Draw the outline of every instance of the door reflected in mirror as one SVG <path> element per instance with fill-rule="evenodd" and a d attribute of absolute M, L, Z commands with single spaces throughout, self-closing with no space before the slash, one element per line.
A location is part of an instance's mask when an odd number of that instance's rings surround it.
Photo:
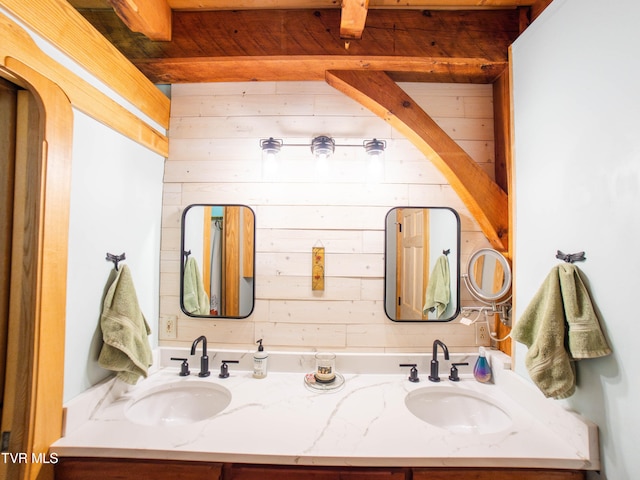
<path fill-rule="evenodd" d="M 191 205 L 184 209 L 182 217 L 182 259 L 180 273 L 180 301 L 183 312 L 189 316 L 223 318 L 245 318 L 253 312 L 255 287 L 254 277 L 255 263 L 255 215 L 250 207 L 242 205 Z"/>
<path fill-rule="evenodd" d="M 451 321 L 458 315 L 460 308 L 460 220 L 456 211 L 447 207 L 396 207 L 387 212 L 385 234 L 385 312 L 390 319 L 396 321 Z"/>

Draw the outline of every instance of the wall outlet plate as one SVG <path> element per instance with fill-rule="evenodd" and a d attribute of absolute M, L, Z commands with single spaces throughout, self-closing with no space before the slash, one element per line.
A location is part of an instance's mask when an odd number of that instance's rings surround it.
<path fill-rule="evenodd" d="M 476 322 L 475 326 L 476 330 L 476 346 L 489 346 L 490 344 L 489 328 L 486 322 L 480 321 L 481 322 Z"/>

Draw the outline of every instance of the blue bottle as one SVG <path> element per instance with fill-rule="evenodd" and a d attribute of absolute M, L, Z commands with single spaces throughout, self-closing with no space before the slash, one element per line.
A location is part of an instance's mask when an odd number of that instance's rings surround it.
<path fill-rule="evenodd" d="M 474 376 L 476 380 L 482 383 L 486 383 L 490 381 L 492 377 L 491 369 L 488 361 L 486 357 L 485 348 L 480 346 L 479 352 L 479 356 L 476 363 L 474 367 Z"/>

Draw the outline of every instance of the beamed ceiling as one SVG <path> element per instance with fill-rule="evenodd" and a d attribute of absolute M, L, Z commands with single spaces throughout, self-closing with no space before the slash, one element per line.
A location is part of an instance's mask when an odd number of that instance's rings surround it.
<path fill-rule="evenodd" d="M 155 0 L 70 0 L 71 4 L 154 83 L 167 83 L 272 80 L 324 80 L 326 70 L 361 70 L 384 71 L 397 81 L 460 82 L 491 83 L 506 69 L 509 46 L 534 18 L 549 4 L 551 0 L 342 0 Z"/>
<path fill-rule="evenodd" d="M 325 81 L 381 117 L 409 139 L 437 166 L 466 205 L 493 246 L 509 255 L 508 197 L 510 146 L 510 98 L 508 72 L 509 46 L 553 0 L 302 0 L 68 0 L 73 6 L 153 83 L 171 83 L 311 80 Z M 397 85 L 398 81 L 473 83 L 491 83 L 494 91 L 495 175 L 489 176 Z"/>

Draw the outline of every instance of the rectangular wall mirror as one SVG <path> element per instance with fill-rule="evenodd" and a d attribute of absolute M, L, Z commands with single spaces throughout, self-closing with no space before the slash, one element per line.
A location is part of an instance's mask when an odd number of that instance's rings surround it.
<path fill-rule="evenodd" d="M 395 207 L 387 213 L 385 231 L 385 312 L 392 321 L 435 321 L 444 322 L 453 320 L 458 314 L 460 309 L 460 220 L 456 211 L 447 207 Z"/>
<path fill-rule="evenodd" d="M 200 204 L 187 206 L 182 214 L 181 235 L 182 261 L 180 271 L 180 299 L 182 311 L 189 316 L 219 318 L 245 318 L 253 312 L 255 293 L 255 215 L 250 207 L 243 205 L 209 205 Z"/>

